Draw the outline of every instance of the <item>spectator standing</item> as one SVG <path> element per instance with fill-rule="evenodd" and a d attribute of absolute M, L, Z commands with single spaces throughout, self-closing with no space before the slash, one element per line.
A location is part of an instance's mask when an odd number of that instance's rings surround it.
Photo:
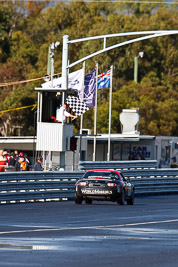
<path fill-rule="evenodd" d="M 27 171 L 28 169 L 28 164 L 25 159 L 23 155 L 21 155 L 20 154 L 19 159 L 20 160 L 16 161 L 15 166 L 15 171 Z"/>
<path fill-rule="evenodd" d="M 16 149 L 14 152 L 16 161 L 18 161 L 19 157 L 18 151 Z"/>
<path fill-rule="evenodd" d="M 140 157 L 141 160 L 145 160 L 145 158 L 143 154 L 141 154 Z"/>
<path fill-rule="evenodd" d="M 3 160 L 4 160 L 3 154 L 3 150 L 0 150 L 0 161 Z"/>
<path fill-rule="evenodd" d="M 27 164 L 27 170 L 28 172 L 31 164 L 30 160 L 27 156 L 27 154 L 24 154 L 24 157 Z"/>
<path fill-rule="evenodd" d="M 15 157 L 16 159 L 16 156 L 12 151 L 11 156 L 12 157 L 10 157 L 8 165 L 11 166 L 15 166 L 16 161 Z"/>
<path fill-rule="evenodd" d="M 3 165 L 4 165 L 6 164 L 6 160 L 3 156 L 3 150 L 0 150 L 0 172 L 4 172 L 5 170 L 5 169 Z"/>
<path fill-rule="evenodd" d="M 4 160 L 5 158 L 7 165 L 9 162 L 10 156 L 8 152 L 6 151 L 3 152 Z"/>
<path fill-rule="evenodd" d="M 137 155 L 135 153 L 132 157 L 132 160 L 138 160 Z"/>
<path fill-rule="evenodd" d="M 40 155 L 37 159 L 37 161 L 34 165 L 34 171 L 43 171 L 42 165 L 43 159 Z"/>

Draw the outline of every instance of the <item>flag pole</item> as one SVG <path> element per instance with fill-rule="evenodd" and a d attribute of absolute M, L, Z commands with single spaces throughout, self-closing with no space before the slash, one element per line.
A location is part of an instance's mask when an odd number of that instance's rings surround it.
<path fill-rule="evenodd" d="M 83 101 L 84 96 L 84 92 L 85 78 L 85 60 L 83 63 L 83 80 L 82 91 L 82 95 L 81 100 Z M 80 123 L 80 134 L 82 134 L 83 124 L 83 114 L 81 114 Z"/>
<path fill-rule="evenodd" d="M 96 63 L 96 82 L 95 97 L 95 106 L 94 121 L 94 137 L 93 152 L 93 161 L 97 160 L 96 159 L 96 130 L 97 114 L 97 101 L 98 85 L 98 63 Z"/>
<path fill-rule="evenodd" d="M 112 65 L 110 69 L 111 69 L 110 87 L 110 94 L 109 109 L 109 123 L 108 138 L 108 150 L 107 157 L 107 161 L 110 161 L 110 143 L 111 127 L 111 120 L 112 104 L 112 83 L 113 71 L 113 67 Z"/>
<path fill-rule="evenodd" d="M 79 156 L 79 160 L 81 160 L 81 155 L 82 141 L 82 136 L 83 122 L 83 114 L 81 114 L 80 123 L 80 143 Z M 83 80 L 82 91 L 82 95 L 81 99 L 83 102 L 84 94 L 85 79 L 85 60 L 83 63 Z"/>

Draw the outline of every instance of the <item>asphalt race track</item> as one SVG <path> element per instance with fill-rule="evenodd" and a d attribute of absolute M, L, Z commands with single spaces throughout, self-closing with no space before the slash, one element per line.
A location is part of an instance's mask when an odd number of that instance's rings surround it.
<path fill-rule="evenodd" d="M 83 267 L 107 266 L 128 267 L 132 266 L 139 267 L 153 267 L 178 266 L 178 195 L 162 196 L 136 197 L 134 206 L 120 206 L 114 203 L 106 202 L 95 202 L 91 205 L 75 205 L 73 201 L 67 202 L 53 202 L 0 205 L 0 266 L 19 267 L 56 267 L 60 266 Z"/>

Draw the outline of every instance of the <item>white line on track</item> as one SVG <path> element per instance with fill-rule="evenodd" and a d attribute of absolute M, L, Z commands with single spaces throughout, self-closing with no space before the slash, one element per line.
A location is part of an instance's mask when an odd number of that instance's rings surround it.
<path fill-rule="evenodd" d="M 56 231 L 74 230 L 87 229 L 102 229 L 114 227 L 123 227 L 132 226 L 143 225 L 154 224 L 169 223 L 174 222 L 178 222 L 178 219 L 175 219 L 171 220 L 158 221 L 142 222 L 134 223 L 124 224 L 112 225 L 94 226 L 89 226 L 77 227 L 73 227 L 53 228 L 34 229 L 26 230 L 18 230 L 8 231 L 0 232 L 0 235 L 7 234 L 20 233 L 35 232 L 39 232 Z"/>
<path fill-rule="evenodd" d="M 171 220 L 157 221 L 146 222 L 132 223 L 126 224 L 118 225 L 104 226 L 107 227 L 116 227 L 131 226 L 141 225 L 154 224 L 165 223 L 174 222 L 178 222 L 178 219 L 173 219 L 175 220 Z M 101 227 L 103 227 L 102 225 Z"/>

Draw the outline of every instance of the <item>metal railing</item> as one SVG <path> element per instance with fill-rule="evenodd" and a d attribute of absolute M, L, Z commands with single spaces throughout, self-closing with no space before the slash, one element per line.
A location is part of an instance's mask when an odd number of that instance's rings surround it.
<path fill-rule="evenodd" d="M 0 173 L 0 204 L 42 201 L 48 201 L 73 200 L 74 198 L 75 186 L 75 182 L 82 177 L 84 171 L 72 171 L 68 172 L 64 171 L 56 172 L 18 172 Z M 123 170 L 125 177 L 130 179 L 135 186 L 135 196 L 142 195 L 165 194 L 178 194 L 178 169 L 141 169 L 139 170 Z"/>
<path fill-rule="evenodd" d="M 129 160 L 127 161 L 83 161 L 79 162 L 79 168 L 80 170 L 99 169 L 117 169 L 121 170 L 125 169 L 129 170 L 130 169 L 152 169 L 150 168 L 156 169 L 157 167 L 157 161 L 155 160 Z"/>

